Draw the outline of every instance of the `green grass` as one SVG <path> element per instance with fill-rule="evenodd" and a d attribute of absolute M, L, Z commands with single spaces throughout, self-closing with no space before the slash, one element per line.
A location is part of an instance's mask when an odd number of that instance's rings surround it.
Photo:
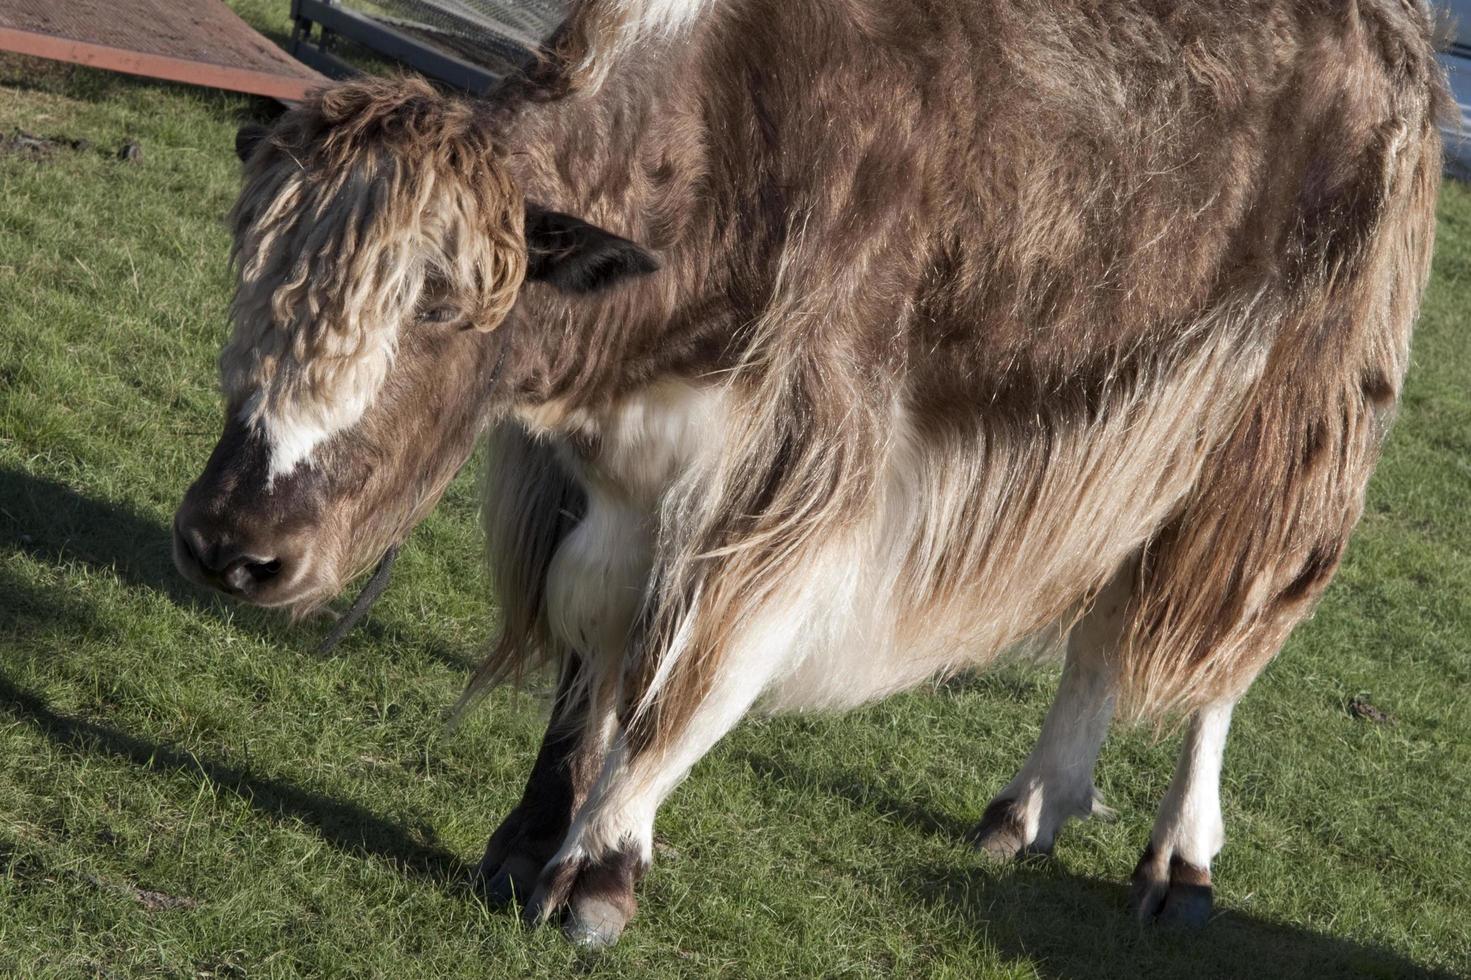
<path fill-rule="evenodd" d="M 1220 917 L 1200 936 L 1141 930 L 1124 915 L 1124 886 L 1171 771 L 1175 742 L 1122 730 L 1106 746 L 1098 780 L 1121 818 L 1065 830 L 1054 860 L 993 869 L 962 838 L 1035 739 L 1056 674 L 1013 671 L 910 694 L 846 716 L 748 721 L 702 763 L 661 814 L 659 860 L 642 888 L 643 910 L 617 950 L 593 959 L 476 902 L 464 882 L 487 834 L 516 799 L 539 737 L 543 710 L 535 699 L 501 692 L 458 733 L 445 734 L 440 720 L 492 630 L 469 474 L 409 541 L 393 588 L 360 631 L 329 657 L 312 652 L 325 627 L 289 625 L 188 589 L 171 570 L 166 537 L 170 513 L 218 434 L 214 357 L 227 328 L 226 213 L 236 187 L 232 133 L 263 106 L 240 97 L 13 59 L 0 63 L 0 129 L 88 138 L 94 147 L 38 161 L 0 155 L 0 975 L 79 976 L 829 976 L 1400 975 L 1471 972 L 1471 343 L 1471 191 L 1452 185 L 1443 197 L 1437 262 L 1404 407 L 1346 566 L 1321 608 L 1242 703 L 1226 760 L 1227 845 L 1215 870 Z M 256 24 L 283 32 L 285 0 L 238 4 Z M 1393 717 L 1377 725 L 1346 710 L 1359 693 Z M 112 158 L 124 138 L 143 144 L 140 164 Z"/>

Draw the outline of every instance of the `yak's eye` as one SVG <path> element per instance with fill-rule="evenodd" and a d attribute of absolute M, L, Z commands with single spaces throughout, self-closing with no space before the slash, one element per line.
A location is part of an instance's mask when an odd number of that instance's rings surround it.
<path fill-rule="evenodd" d="M 458 307 L 449 303 L 435 303 L 427 306 L 419 310 L 415 315 L 416 322 L 423 324 L 449 324 L 458 319 L 461 313 Z"/>

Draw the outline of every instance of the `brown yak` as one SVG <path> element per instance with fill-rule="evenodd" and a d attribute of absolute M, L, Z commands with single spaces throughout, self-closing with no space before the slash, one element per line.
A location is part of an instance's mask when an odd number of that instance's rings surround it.
<path fill-rule="evenodd" d="M 561 670 L 554 718 L 520 804 L 492 836 L 479 873 L 491 896 L 520 896 L 534 919 L 559 913 L 579 941 L 613 942 L 632 913 L 658 806 L 706 751 L 748 711 L 841 708 L 1066 635 L 1066 669 L 1036 749 L 981 817 L 978 844 L 1001 857 L 1048 849 L 1063 822 L 1101 809 L 1090 775 L 1112 717 L 1187 720 L 1182 757 L 1132 881 L 1139 915 L 1200 922 L 1210 913 L 1209 863 L 1223 844 L 1218 778 L 1232 707 L 1323 591 L 1340 561 L 1399 393 L 1430 253 L 1441 152 L 1435 121 L 1446 100 L 1420 3 L 1394 0 L 582 0 L 539 62 L 480 102 L 442 96 L 417 79 L 356 81 L 323 91 L 261 133 L 243 132 L 244 188 L 232 217 L 238 285 L 221 371 L 228 412 L 223 438 L 175 519 L 176 559 L 187 576 L 259 604 L 304 609 L 322 603 L 407 534 L 488 431 L 486 523 L 504 631 L 469 693 L 543 662 Z"/>

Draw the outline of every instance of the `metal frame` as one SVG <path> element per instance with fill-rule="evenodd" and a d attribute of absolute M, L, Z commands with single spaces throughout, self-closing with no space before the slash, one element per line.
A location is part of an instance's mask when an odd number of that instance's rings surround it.
<path fill-rule="evenodd" d="M 335 0 L 292 0 L 291 14 L 296 24 L 289 50 L 297 59 L 326 74 L 340 78 L 357 74 L 357 70 L 330 51 L 334 37 L 340 36 L 448 84 L 475 94 L 483 93 L 499 81 L 501 76 L 488 69 L 436 48 L 389 24 L 362 13 L 344 8 Z M 529 58 L 528 52 L 499 38 L 487 37 L 484 42 L 513 65 Z M 321 33 L 313 40 L 314 28 Z"/>
<path fill-rule="evenodd" d="M 290 102 L 301 101 L 309 91 L 324 84 L 325 79 L 294 78 L 283 75 L 213 64 L 75 40 L 56 36 L 0 27 L 0 49 L 18 53 L 153 78 L 256 94 Z"/>

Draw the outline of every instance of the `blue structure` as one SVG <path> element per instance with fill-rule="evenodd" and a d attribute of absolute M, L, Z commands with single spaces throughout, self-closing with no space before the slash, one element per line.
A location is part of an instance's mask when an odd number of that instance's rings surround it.
<path fill-rule="evenodd" d="M 1471 181 L 1471 0 L 1438 0 L 1437 6 L 1441 7 L 1448 19 L 1447 43 L 1440 58 L 1448 73 L 1454 95 L 1459 107 L 1459 118 L 1443 125 L 1446 148 L 1446 169 L 1451 175 Z"/>

